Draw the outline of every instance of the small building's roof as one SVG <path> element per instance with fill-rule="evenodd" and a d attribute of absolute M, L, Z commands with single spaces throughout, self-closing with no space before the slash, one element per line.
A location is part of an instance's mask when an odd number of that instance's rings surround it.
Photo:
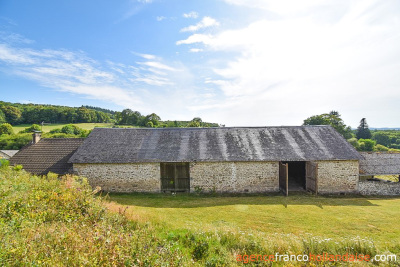
<path fill-rule="evenodd" d="M 44 138 L 35 144 L 28 145 L 15 154 L 10 160 L 10 164 L 15 165 L 22 165 L 25 170 L 34 174 L 43 175 L 52 172 L 59 174 L 65 174 L 71 171 L 73 165 L 67 162 L 72 155 L 83 142 L 85 138 Z"/>
<path fill-rule="evenodd" d="M 9 158 L 10 158 L 16 154 L 19 150 L 0 150 L 0 158 L 3 157 L 8 159 Z"/>
<path fill-rule="evenodd" d="M 376 152 L 361 152 L 363 159 L 360 160 L 360 175 L 400 175 L 400 153 Z"/>
<path fill-rule="evenodd" d="M 331 126 L 289 126 L 285 127 L 233 127 L 209 128 L 95 128 L 81 146 L 71 158 L 70 163 L 124 163 L 147 162 L 197 162 L 238 161 L 300 161 L 323 160 L 358 160 L 362 156 Z"/>

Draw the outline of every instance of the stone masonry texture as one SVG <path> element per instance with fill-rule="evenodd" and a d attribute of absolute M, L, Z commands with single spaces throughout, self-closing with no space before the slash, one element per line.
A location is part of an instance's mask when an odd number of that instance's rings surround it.
<path fill-rule="evenodd" d="M 279 162 L 190 162 L 190 191 L 195 192 L 199 190 L 203 192 L 239 192 L 237 193 L 275 192 L 279 191 Z M 121 164 L 117 163 L 105 164 L 82 164 L 74 163 L 74 172 L 81 176 L 87 177 L 89 182 L 92 187 L 100 186 L 104 191 L 111 192 L 161 192 L 160 173 L 160 163 L 127 163 Z M 357 160 L 340 160 L 336 161 L 318 161 L 318 192 L 323 194 L 348 193 L 354 193 L 358 192 L 358 185 L 359 165 Z"/>
<path fill-rule="evenodd" d="M 324 194 L 337 193 L 355 193 L 358 191 L 359 169 L 359 165 L 358 161 L 318 161 L 318 193 Z"/>
<path fill-rule="evenodd" d="M 191 185 L 190 183 L 191 192 L 195 192 L 196 189 L 200 189 L 204 192 L 208 192 L 212 191 L 219 192 L 272 192 L 279 191 L 279 170 L 278 162 L 202 162 L 200 163 L 191 163 L 190 167 Z"/>
<path fill-rule="evenodd" d="M 160 163 L 143 163 L 141 164 L 74 164 L 74 171 L 79 175 L 88 178 L 89 184 L 93 187 L 100 186 L 104 191 L 111 192 L 160 192 Z"/>

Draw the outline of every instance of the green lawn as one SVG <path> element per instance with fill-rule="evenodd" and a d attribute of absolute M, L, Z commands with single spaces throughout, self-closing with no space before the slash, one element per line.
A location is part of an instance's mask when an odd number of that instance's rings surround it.
<path fill-rule="evenodd" d="M 197 231 L 212 231 L 241 232 L 267 238 L 275 237 L 279 240 L 283 237 L 300 240 L 314 237 L 341 242 L 345 240 L 365 239 L 381 248 L 395 246 L 399 248 L 400 242 L 400 229 L 399 225 L 400 213 L 400 198 L 381 198 L 353 196 L 341 196 L 331 197 L 304 195 L 295 195 L 284 197 L 279 195 L 269 196 L 201 196 L 184 194 L 175 196 L 163 194 L 110 194 L 110 208 L 115 210 L 122 205 L 128 206 L 127 213 L 133 220 L 148 221 L 161 225 L 169 229 L 189 229 Z"/>
<path fill-rule="evenodd" d="M 115 124 L 111 123 L 76 123 L 72 124 L 75 125 L 86 130 L 91 130 L 96 127 L 111 127 Z M 49 131 L 57 128 L 61 128 L 68 124 L 47 124 L 43 126 L 43 132 L 49 132 Z M 26 128 L 31 126 L 31 124 L 23 124 L 14 126 L 13 125 L 13 129 L 15 133 L 17 133 L 25 129 Z"/>

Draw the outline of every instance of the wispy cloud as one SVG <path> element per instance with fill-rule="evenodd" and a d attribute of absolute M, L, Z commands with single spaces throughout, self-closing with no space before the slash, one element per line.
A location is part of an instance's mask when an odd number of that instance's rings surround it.
<path fill-rule="evenodd" d="M 82 52 L 76 52 L 65 50 L 54 50 L 48 49 L 40 50 L 28 48 L 23 48 L 5 43 L 0 43 L 0 62 L 7 66 L 6 71 L 10 74 L 19 76 L 36 82 L 43 86 L 70 93 L 81 95 L 90 98 L 106 101 L 110 101 L 121 106 L 130 107 L 134 106 L 138 109 L 142 108 L 146 110 L 145 105 L 146 99 L 143 99 L 147 86 L 171 86 L 175 84 L 171 77 L 177 72 L 182 72 L 179 68 L 174 67 L 162 62 L 162 58 L 150 54 L 132 53 L 142 59 L 138 61 L 133 65 L 129 65 L 108 61 L 102 63 L 92 59 Z"/>
<path fill-rule="evenodd" d="M 153 2 L 153 0 L 137 0 L 137 2 L 145 4 L 149 4 Z"/>
<path fill-rule="evenodd" d="M 201 43 L 207 45 L 212 43 L 213 36 L 210 34 L 193 34 L 186 39 L 177 41 L 176 44 L 179 45 L 186 44 L 190 44 Z"/>
<path fill-rule="evenodd" d="M 183 16 L 185 18 L 192 18 L 194 19 L 198 18 L 199 14 L 197 13 L 198 12 L 192 11 L 188 13 L 184 13 Z"/>
<path fill-rule="evenodd" d="M 218 26 L 220 25 L 220 23 L 212 17 L 206 16 L 207 17 L 203 17 L 203 19 L 199 22 L 197 24 L 186 27 L 181 29 L 181 32 L 193 32 L 197 31 L 201 29 Z"/>
<path fill-rule="evenodd" d="M 204 50 L 200 48 L 191 48 L 189 51 L 194 53 L 201 52 Z"/>
<path fill-rule="evenodd" d="M 166 19 L 166 17 L 164 16 L 157 16 L 156 19 L 158 21 L 162 21 Z"/>
<path fill-rule="evenodd" d="M 34 41 L 26 38 L 19 34 L 14 33 L 10 33 L 2 31 L 0 31 L 0 40 L 7 43 L 19 43 L 30 44 L 34 43 Z"/>

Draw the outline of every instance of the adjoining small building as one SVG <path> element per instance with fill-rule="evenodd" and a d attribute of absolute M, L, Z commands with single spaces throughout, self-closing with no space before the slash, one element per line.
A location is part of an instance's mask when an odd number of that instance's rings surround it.
<path fill-rule="evenodd" d="M 359 193 L 365 195 L 400 195 L 400 153 L 378 152 L 360 152 L 363 157 L 360 161 L 360 170 Z M 397 176 L 398 182 L 389 181 L 385 179 L 378 179 L 374 177 L 379 175 L 384 175 Z"/>
<path fill-rule="evenodd" d="M 0 159 L 4 159 L 8 160 L 18 152 L 20 150 L 0 150 Z"/>
<path fill-rule="evenodd" d="M 307 190 L 317 193 L 354 193 L 358 191 L 359 169 L 359 161 L 362 157 L 339 133 L 330 126 L 295 126 L 293 127 L 240 127 L 206 128 L 139 128 L 125 129 L 95 128 L 69 160 L 77 174 L 87 177 L 92 186 L 100 186 L 103 190 L 111 192 L 154 192 L 173 191 L 258 192 L 277 192 L 281 190 L 286 194 L 292 190 Z"/>
<path fill-rule="evenodd" d="M 83 142 L 84 138 L 45 138 L 41 139 L 40 133 L 37 132 L 33 134 L 33 139 L 31 143 L 23 148 L 10 159 L 10 165 L 22 165 L 25 170 L 36 175 L 45 175 L 49 172 L 52 172 L 61 175 L 72 173 L 72 164 L 67 162 L 73 154 Z"/>
<path fill-rule="evenodd" d="M 364 157 L 360 161 L 360 176 L 365 176 L 386 175 L 400 175 L 400 153 L 380 152 L 361 152 L 360 154 Z"/>

